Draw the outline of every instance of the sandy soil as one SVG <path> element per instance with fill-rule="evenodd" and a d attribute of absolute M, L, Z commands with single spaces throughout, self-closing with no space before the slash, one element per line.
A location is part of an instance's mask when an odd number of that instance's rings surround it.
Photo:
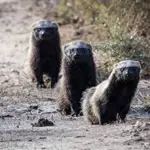
<path fill-rule="evenodd" d="M 26 75 L 23 71 L 23 66 L 27 55 L 30 27 L 32 23 L 41 17 L 39 12 L 35 12 L 29 0 L 25 2 L 18 0 L 0 0 L 0 42 L 1 46 L 0 51 L 0 149 L 7 150 L 61 150 L 134 150 L 150 150 L 150 117 L 147 111 L 144 110 L 144 97 L 150 96 L 150 81 L 146 80 L 141 81 L 126 123 L 122 124 L 105 125 L 105 126 L 90 125 L 85 122 L 82 117 L 74 118 L 62 116 L 56 111 L 57 107 L 55 97 L 55 92 L 50 89 L 36 89 L 29 81 Z M 66 26 L 61 26 L 60 31 L 62 39 L 62 44 L 76 38 L 74 35 L 74 28 L 70 25 L 64 25 Z M 55 125 L 43 127 L 37 127 L 33 126 L 41 117 L 52 121 Z"/>

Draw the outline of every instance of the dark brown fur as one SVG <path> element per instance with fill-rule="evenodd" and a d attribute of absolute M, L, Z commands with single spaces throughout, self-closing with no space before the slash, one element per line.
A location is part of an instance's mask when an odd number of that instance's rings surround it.
<path fill-rule="evenodd" d="M 117 120 L 118 119 L 124 121 L 129 110 L 131 102 L 137 88 L 137 87 L 139 80 L 139 76 L 140 66 L 138 66 L 137 68 L 136 66 L 137 71 L 133 76 L 126 78 L 124 72 L 120 69 L 124 69 L 123 68 L 119 69 L 114 68 L 109 78 L 101 83 L 95 87 L 87 90 L 84 94 L 83 98 L 82 109 L 84 117 L 92 124 L 100 124 L 111 123 Z M 126 66 L 125 71 L 129 72 L 132 71 L 132 68 Z M 132 81 L 131 78 L 131 77 L 132 77 Z"/>
<path fill-rule="evenodd" d="M 58 76 L 60 68 L 61 60 L 61 52 L 60 39 L 59 32 L 57 28 L 51 29 L 54 30 L 55 34 L 54 32 L 55 35 L 49 35 L 53 37 L 50 39 L 38 39 L 36 36 L 36 30 L 37 26 L 36 25 L 41 23 L 41 21 L 37 23 L 36 24 L 33 28 L 31 35 L 30 42 L 30 48 L 28 54 L 28 60 L 29 66 L 31 73 L 32 79 L 36 81 L 37 85 L 37 86 L 44 87 L 45 87 L 45 85 L 43 79 L 43 75 L 45 74 L 49 77 L 51 78 L 51 87 L 53 88 L 56 83 L 58 80 Z M 55 22 L 54 24 L 56 25 Z"/>
<path fill-rule="evenodd" d="M 62 68 L 61 73 L 62 71 L 62 77 L 60 83 L 60 98 L 59 105 L 62 112 L 63 113 L 67 115 L 71 114 L 71 111 L 73 115 L 79 115 L 81 110 L 81 102 L 82 92 L 86 89 L 96 85 L 96 81 L 95 64 L 93 60 L 93 55 L 91 50 L 89 55 L 86 61 L 82 62 L 75 60 L 74 59 L 72 55 L 74 54 L 69 54 L 71 55 L 67 56 L 64 51 L 64 57 L 62 61 Z M 65 47 L 64 50 L 65 52 Z"/>

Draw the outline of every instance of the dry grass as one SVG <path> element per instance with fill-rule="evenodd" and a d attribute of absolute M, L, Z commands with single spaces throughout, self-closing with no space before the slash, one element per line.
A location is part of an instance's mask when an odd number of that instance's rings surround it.
<path fill-rule="evenodd" d="M 98 64 L 98 68 L 101 68 L 102 75 L 103 77 L 108 76 L 112 68 L 112 65 L 117 62 L 124 59 L 129 59 L 140 60 L 142 67 L 142 77 L 146 77 L 150 76 L 150 49 L 149 51 L 150 43 L 150 35 L 149 31 L 150 17 L 149 19 L 150 8 L 148 7 L 149 1 L 147 0 L 143 1 L 127 0 L 123 1 L 119 0 L 113 0 L 105 1 L 101 0 L 99 1 L 95 0 L 85 1 L 78 1 L 80 0 L 75 1 L 61 0 L 58 11 L 59 18 L 60 17 L 68 23 L 73 23 L 78 24 L 79 27 L 85 25 L 89 24 L 93 24 L 93 29 L 94 33 L 90 33 L 85 36 L 85 33 L 77 38 L 82 38 L 89 41 L 92 41 L 92 38 L 86 39 L 92 35 L 94 40 L 99 42 L 95 43 L 91 42 L 93 46 L 96 51 L 96 53 L 101 55 L 99 59 L 100 59 L 100 64 Z M 94 26 L 99 28 L 94 31 Z M 86 31 L 87 32 L 88 28 Z"/>

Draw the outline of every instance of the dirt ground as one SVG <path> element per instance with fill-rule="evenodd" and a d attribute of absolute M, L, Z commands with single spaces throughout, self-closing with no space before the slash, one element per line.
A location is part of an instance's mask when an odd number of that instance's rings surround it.
<path fill-rule="evenodd" d="M 29 0 L 24 2 L 20 0 L 0 0 L 0 78 L 0 149 L 7 150 L 150 150 L 150 114 L 144 108 L 144 98 L 150 96 L 150 80 L 141 80 L 129 114 L 126 123 L 117 123 L 110 125 L 101 126 L 95 125 L 90 125 L 85 122 L 82 117 L 74 118 L 62 116 L 57 112 L 57 107 L 55 98 L 56 92 L 49 89 L 37 89 L 31 84 L 23 70 L 24 63 L 25 63 L 27 54 L 30 29 L 31 24 L 42 17 L 38 13 L 33 10 L 33 6 L 29 3 L 28 5 Z M 74 36 L 74 28 L 70 25 L 65 25 L 60 27 L 60 31 L 63 43 L 76 39 Z M 34 125 L 41 117 L 52 121 L 54 125 L 43 127 L 38 127 Z"/>

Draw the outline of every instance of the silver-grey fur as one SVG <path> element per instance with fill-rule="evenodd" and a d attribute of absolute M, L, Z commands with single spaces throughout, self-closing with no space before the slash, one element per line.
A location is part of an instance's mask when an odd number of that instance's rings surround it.
<path fill-rule="evenodd" d="M 140 71 L 141 67 L 139 62 L 137 61 L 130 60 L 126 60 L 120 62 L 115 65 L 113 70 L 108 79 L 104 81 L 95 87 L 88 90 L 84 92 L 82 99 L 83 100 L 82 105 L 82 111 L 84 116 L 86 120 L 92 124 L 100 124 L 111 123 L 117 120 L 117 116 L 123 121 L 124 121 L 129 110 L 131 102 L 136 90 L 139 81 L 140 75 Z"/>

